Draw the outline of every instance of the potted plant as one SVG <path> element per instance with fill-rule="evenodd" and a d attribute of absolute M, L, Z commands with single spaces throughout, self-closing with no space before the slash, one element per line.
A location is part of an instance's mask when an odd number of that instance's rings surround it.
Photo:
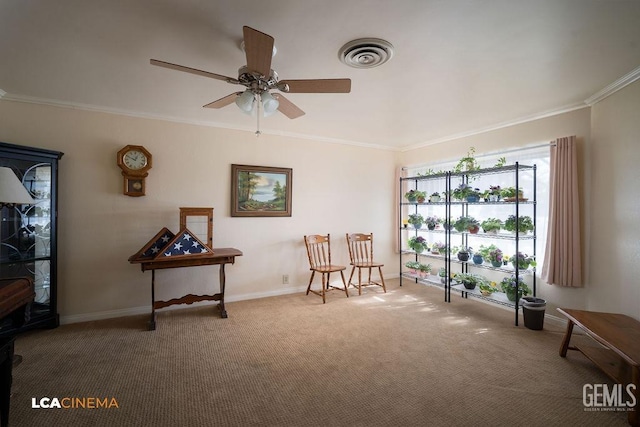
<path fill-rule="evenodd" d="M 479 227 L 480 223 L 474 218 L 470 216 L 462 216 L 457 219 L 453 225 L 456 231 L 461 232 L 469 232 L 473 234 L 477 233 L 479 231 Z"/>
<path fill-rule="evenodd" d="M 432 269 L 432 266 L 429 264 L 419 264 L 418 271 L 419 269 L 419 276 L 423 278 L 427 276 L 428 276 Z"/>
<path fill-rule="evenodd" d="M 440 268 L 438 274 L 438 275 L 440 278 L 441 283 L 444 284 L 446 283 L 446 269 L 444 268 Z"/>
<path fill-rule="evenodd" d="M 468 202 L 478 202 L 481 194 L 480 190 L 478 188 L 474 188 L 469 185 L 465 183 L 461 183 L 457 188 L 453 190 L 452 195 L 455 198 L 463 201 L 465 200 Z"/>
<path fill-rule="evenodd" d="M 410 248 L 414 251 L 419 254 L 423 252 L 426 248 L 427 244 L 426 240 L 421 236 L 413 236 L 408 240 L 408 244 Z"/>
<path fill-rule="evenodd" d="M 457 256 L 460 261 L 468 261 L 472 253 L 472 249 L 471 247 L 461 246 L 457 251 Z"/>
<path fill-rule="evenodd" d="M 508 300 L 514 302 L 527 295 L 531 293 L 530 289 L 521 278 L 516 279 L 513 275 L 509 277 L 504 277 L 500 283 L 501 288 L 503 292 L 507 295 Z M 517 292 L 515 291 L 517 286 Z"/>
<path fill-rule="evenodd" d="M 481 294 L 486 297 L 490 296 L 490 295 L 498 290 L 496 286 L 495 282 L 493 282 L 483 281 L 482 283 L 478 284 L 478 288 L 479 288 Z"/>
<path fill-rule="evenodd" d="M 478 284 L 486 282 L 486 279 L 482 276 L 476 274 L 466 273 L 458 273 L 454 275 L 454 280 L 464 285 L 465 289 L 471 290 L 475 289 Z"/>
<path fill-rule="evenodd" d="M 408 268 L 410 273 L 415 274 L 416 274 L 419 267 L 420 263 L 416 261 L 407 261 L 404 266 Z"/>
<path fill-rule="evenodd" d="M 453 169 L 455 172 L 459 172 L 479 170 L 480 166 L 475 158 L 475 148 L 471 146 L 466 156 L 461 158 Z"/>
<path fill-rule="evenodd" d="M 423 223 L 424 223 L 424 219 L 422 215 L 418 213 L 414 213 L 409 215 L 408 220 L 409 223 L 412 224 L 415 229 L 420 229 Z"/>
<path fill-rule="evenodd" d="M 444 228 L 449 231 L 452 227 L 453 229 L 453 223 L 454 225 L 455 221 L 453 218 L 448 218 L 450 219 L 444 219 L 442 223 Z"/>
<path fill-rule="evenodd" d="M 486 259 L 491 262 L 491 263 L 494 268 L 498 268 L 502 266 L 503 264 L 503 254 L 502 250 L 496 247 L 495 248 L 490 250 L 488 254 Z"/>
<path fill-rule="evenodd" d="M 508 202 L 513 202 L 519 199 L 520 200 L 526 200 L 523 196 L 523 192 L 522 188 L 518 188 L 517 192 L 515 187 L 507 187 L 500 190 L 500 194 L 505 201 Z"/>
<path fill-rule="evenodd" d="M 527 234 L 527 232 L 534 230 L 533 219 L 529 216 L 523 216 L 517 217 L 514 215 L 510 215 L 504 223 L 504 229 L 511 232 L 515 234 L 516 230 L 522 234 Z"/>
<path fill-rule="evenodd" d="M 422 203 L 425 201 L 426 197 L 426 193 L 422 191 L 416 190 L 411 190 L 406 193 L 405 192 L 405 197 L 409 202 L 414 203 Z"/>
<path fill-rule="evenodd" d="M 443 254 L 444 255 L 445 254 L 447 249 L 447 245 L 441 242 L 437 242 L 432 245 L 431 249 L 431 253 L 435 255 Z"/>
<path fill-rule="evenodd" d="M 520 270 L 525 270 L 529 268 L 529 266 L 535 267 L 537 264 L 533 257 L 531 257 L 524 253 L 520 252 L 510 258 L 512 264 L 515 269 L 517 263 L 517 265 Z"/>
<path fill-rule="evenodd" d="M 485 220 L 480 224 L 480 225 L 483 230 L 484 233 L 491 234 L 497 234 L 498 232 L 504 225 L 503 221 L 499 219 L 495 218 L 489 218 Z"/>
<path fill-rule="evenodd" d="M 490 186 L 486 193 L 489 202 L 496 202 L 500 200 L 501 196 L 501 187 L 498 185 L 494 186 Z"/>
<path fill-rule="evenodd" d="M 442 220 L 438 217 L 436 216 L 428 216 L 424 221 L 424 222 L 429 230 L 434 230 Z"/>
<path fill-rule="evenodd" d="M 434 203 L 440 202 L 441 198 L 440 194 L 437 192 L 435 192 L 431 194 L 429 198 L 429 202 Z"/>

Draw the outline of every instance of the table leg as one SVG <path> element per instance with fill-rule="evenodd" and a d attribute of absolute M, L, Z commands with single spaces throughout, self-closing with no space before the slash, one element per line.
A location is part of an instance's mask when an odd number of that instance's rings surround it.
<path fill-rule="evenodd" d="M 12 369 L 14 353 L 14 348 L 13 337 L 7 342 L 2 345 L 2 361 L 0 364 L 0 377 L 2 386 L 0 390 L 0 426 L 5 427 L 9 425 L 9 416 L 12 376 Z"/>
<path fill-rule="evenodd" d="M 567 328 L 565 334 L 563 341 L 561 345 L 559 353 L 561 357 L 566 357 L 567 351 L 568 350 L 571 337 L 574 325 L 573 321 L 572 320 L 568 320 Z"/>
<path fill-rule="evenodd" d="M 156 328 L 156 324 L 155 303 L 155 270 L 152 270 L 152 282 L 151 303 L 152 308 L 151 317 L 149 323 L 149 327 L 148 325 L 149 330 L 155 330 Z"/>
<path fill-rule="evenodd" d="M 220 310 L 221 317 L 224 318 L 228 317 L 224 304 L 225 282 L 225 264 L 220 264 L 219 276 L 220 288 L 220 301 L 218 306 Z"/>
<path fill-rule="evenodd" d="M 635 426 L 640 426 L 640 368 L 637 366 L 631 366 L 632 372 L 631 374 L 632 378 L 632 382 L 635 386 L 635 390 L 633 391 L 635 398 L 635 406 L 632 411 L 628 412 L 628 421 L 630 425 Z"/>

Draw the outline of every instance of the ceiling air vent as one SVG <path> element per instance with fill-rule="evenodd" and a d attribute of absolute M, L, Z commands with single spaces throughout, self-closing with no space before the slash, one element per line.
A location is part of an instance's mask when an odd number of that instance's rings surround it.
<path fill-rule="evenodd" d="M 356 68 L 372 68 L 383 64 L 392 58 L 393 54 L 393 45 L 385 40 L 373 38 L 364 38 L 351 41 L 346 44 L 340 49 L 339 54 L 340 60 L 347 65 Z"/>

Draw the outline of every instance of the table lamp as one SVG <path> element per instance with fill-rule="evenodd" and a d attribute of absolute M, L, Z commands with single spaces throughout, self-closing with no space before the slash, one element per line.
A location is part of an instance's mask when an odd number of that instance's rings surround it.
<path fill-rule="evenodd" d="M 34 200 L 13 171 L 7 167 L 0 167 L 0 209 L 6 207 L 15 207 L 15 205 L 26 204 L 33 204 Z"/>

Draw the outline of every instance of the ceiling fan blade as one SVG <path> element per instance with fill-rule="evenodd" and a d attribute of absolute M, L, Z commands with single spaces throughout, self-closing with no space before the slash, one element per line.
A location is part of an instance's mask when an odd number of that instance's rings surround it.
<path fill-rule="evenodd" d="M 266 34 L 247 26 L 243 27 L 244 46 L 247 63 L 247 68 L 252 71 L 256 72 L 266 77 L 270 75 L 273 52 L 274 38 Z"/>
<path fill-rule="evenodd" d="M 279 105 L 278 110 L 290 119 L 294 119 L 300 117 L 306 113 L 303 111 L 290 101 L 281 94 L 272 94 L 279 101 Z"/>
<path fill-rule="evenodd" d="M 236 99 L 242 92 L 236 92 L 219 99 L 203 106 L 205 108 L 216 108 L 216 109 L 224 107 L 233 103 Z"/>
<path fill-rule="evenodd" d="M 349 93 L 351 89 L 351 79 L 312 79 L 310 80 L 286 80 L 280 81 L 278 85 L 279 87 L 284 84 L 288 85 L 289 89 L 286 93 Z"/>
<path fill-rule="evenodd" d="M 154 59 L 150 59 L 150 64 L 174 70 L 186 72 L 193 74 L 211 78 L 220 80 L 225 81 L 229 83 L 238 84 L 239 82 L 237 79 L 209 72 L 188 67 L 162 61 Z"/>

